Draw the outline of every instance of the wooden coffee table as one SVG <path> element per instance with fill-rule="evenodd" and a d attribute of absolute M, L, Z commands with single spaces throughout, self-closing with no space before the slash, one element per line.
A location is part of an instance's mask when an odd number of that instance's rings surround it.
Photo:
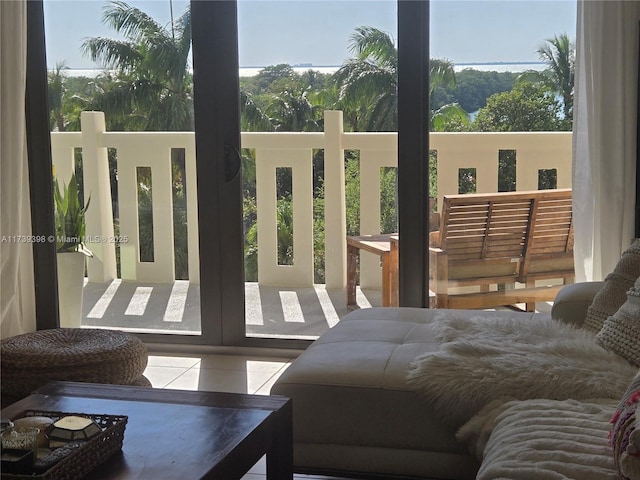
<path fill-rule="evenodd" d="M 230 480 L 241 478 L 263 455 L 267 455 L 267 479 L 293 479 L 292 415 L 291 401 L 285 397 L 203 392 L 67 382 L 53 382 L 39 389 L 32 395 L 2 410 L 1 418 L 14 418 L 24 410 L 36 410 L 91 413 L 128 416 L 122 452 L 115 454 L 93 471 L 86 479 L 118 479 L 185 480 L 211 478 Z"/>

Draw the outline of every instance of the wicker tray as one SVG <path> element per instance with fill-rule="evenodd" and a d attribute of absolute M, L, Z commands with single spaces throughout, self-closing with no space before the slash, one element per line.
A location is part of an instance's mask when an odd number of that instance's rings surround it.
<path fill-rule="evenodd" d="M 3 480 L 20 480 L 24 479 L 47 480 L 77 480 L 85 476 L 96 467 L 122 448 L 124 433 L 128 417 L 113 415 L 76 413 L 48 411 L 26 410 L 13 419 L 32 416 L 41 416 L 50 417 L 55 421 L 60 418 L 69 415 L 74 415 L 88 417 L 92 419 L 102 428 L 102 432 L 94 436 L 74 452 L 63 459 L 43 473 L 38 475 L 23 475 L 2 473 L 0 477 Z"/>

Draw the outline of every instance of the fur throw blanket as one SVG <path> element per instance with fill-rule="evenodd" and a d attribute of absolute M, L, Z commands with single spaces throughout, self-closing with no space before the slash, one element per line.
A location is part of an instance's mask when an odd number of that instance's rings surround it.
<path fill-rule="evenodd" d="M 408 381 L 450 426 L 457 429 L 476 414 L 489 402 L 503 398 L 520 399 L 544 398 L 557 400 L 603 398 L 620 399 L 638 370 L 621 357 L 605 350 L 594 342 L 594 334 L 554 320 L 547 316 L 536 316 L 526 323 L 515 317 L 472 317 L 467 314 L 443 320 L 434 326 L 436 338 L 442 345 L 441 350 L 417 357 L 412 364 L 408 373 Z"/>

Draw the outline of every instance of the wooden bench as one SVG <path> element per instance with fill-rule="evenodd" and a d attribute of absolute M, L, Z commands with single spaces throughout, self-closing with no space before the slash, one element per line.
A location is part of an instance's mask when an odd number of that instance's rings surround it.
<path fill-rule="evenodd" d="M 527 310 L 533 310 L 536 302 L 553 300 L 561 285 L 538 285 L 540 280 L 561 279 L 563 284 L 572 282 L 574 277 L 573 258 L 573 231 L 571 189 L 486 194 L 444 195 L 440 231 L 431 235 L 430 258 L 431 290 L 435 291 L 437 308 L 488 308 L 525 303 Z M 521 288 L 515 288 L 516 282 L 526 284 Z"/>

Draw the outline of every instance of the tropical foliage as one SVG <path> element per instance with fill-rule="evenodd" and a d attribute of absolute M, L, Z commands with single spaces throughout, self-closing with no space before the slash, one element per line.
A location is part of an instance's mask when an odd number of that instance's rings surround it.
<path fill-rule="evenodd" d="M 92 252 L 84 246 L 84 242 L 86 231 L 86 222 L 85 215 L 90 203 L 90 195 L 87 199 L 86 203 L 82 205 L 78 191 L 75 173 L 73 173 L 68 184 L 64 184 L 60 187 L 57 177 L 53 176 L 54 192 L 55 218 L 56 242 L 56 250 L 61 253 L 68 252 L 81 252 L 88 256 L 92 256 Z"/>
<path fill-rule="evenodd" d="M 193 129 L 193 82 L 189 62 L 191 20 L 189 10 L 165 27 L 141 10 L 116 0 L 104 9 L 103 22 L 120 35 L 121 40 L 94 36 L 81 45 L 85 54 L 106 69 L 97 78 L 83 79 L 66 77 L 64 63 L 50 73 L 51 128 L 58 131 L 79 129 L 79 113 L 83 108 L 105 111 L 108 130 L 151 130 L 172 131 Z M 299 74 L 288 64 L 266 66 L 256 76 L 240 78 L 241 127 L 243 131 L 323 131 L 323 110 L 334 109 L 343 110 L 345 127 L 349 131 L 397 131 L 397 77 L 398 53 L 394 40 L 389 34 L 371 26 L 359 26 L 351 35 L 348 46 L 352 56 L 331 76 L 310 69 Z M 521 131 L 566 129 L 571 117 L 573 86 L 573 48 L 566 35 L 559 35 L 539 48 L 539 53 L 550 67 L 544 72 L 522 74 L 514 86 L 515 74 L 466 70 L 455 74 L 452 62 L 444 59 L 431 59 L 429 65 L 430 81 L 431 131 Z M 255 185 L 255 152 L 244 149 L 242 153 L 246 280 L 257 280 L 257 209 Z M 184 152 L 173 150 L 176 270 L 178 277 L 188 278 L 187 259 Z M 292 186 L 290 169 L 277 169 L 278 262 L 289 265 L 293 258 Z M 324 282 L 324 151 L 318 150 L 313 157 L 315 282 Z M 359 234 L 359 152 L 345 151 L 346 213 L 348 234 Z M 143 173 L 138 179 L 138 199 L 140 212 L 141 255 L 153 257 L 152 192 L 150 178 Z M 381 232 L 396 232 L 396 169 L 384 169 L 381 173 Z M 513 189 L 515 178 L 513 152 L 504 152 L 499 165 L 501 190 Z M 475 172 L 463 170 L 460 180 L 461 192 L 475 189 Z M 435 194 L 436 178 L 436 152 L 430 156 L 430 189 Z M 117 197 L 115 152 L 110 152 L 112 190 Z M 468 112 L 475 112 L 473 122 Z"/>
<path fill-rule="evenodd" d="M 487 100 L 487 106 L 479 110 L 474 123 L 475 127 L 478 131 L 553 131 L 560 130 L 562 126 L 562 120 L 559 115 L 560 111 L 560 106 L 553 93 L 540 84 L 524 82 L 517 84 L 511 91 L 494 95 Z"/>
<path fill-rule="evenodd" d="M 128 117 L 131 122 L 129 126 L 136 126 L 142 130 L 193 130 L 192 80 L 188 64 L 191 41 L 191 17 L 188 9 L 166 29 L 143 11 L 120 1 L 109 3 L 104 12 L 102 22 L 124 37 L 123 40 L 101 37 L 92 37 L 83 42 L 82 49 L 86 55 L 106 69 L 115 69 L 117 74 L 111 87 L 95 98 L 95 106 L 106 113 Z"/>
<path fill-rule="evenodd" d="M 337 107 L 345 111 L 346 117 L 356 119 L 358 126 L 353 130 L 358 130 L 360 126 L 369 131 L 397 131 L 397 76 L 398 54 L 393 40 L 389 34 L 369 25 L 356 28 L 350 40 L 349 49 L 355 56 L 347 61 L 332 77 L 339 91 Z M 429 66 L 430 78 L 430 98 L 437 88 L 446 88 L 455 86 L 455 75 L 452 63 L 446 60 L 432 59 Z M 448 121 L 467 122 L 467 114 L 455 103 L 444 105 L 432 112 L 431 121 L 432 130 L 442 130 Z"/>
<path fill-rule="evenodd" d="M 449 86 L 445 87 L 435 86 L 434 91 L 431 97 L 431 107 L 436 109 L 441 107 L 446 104 L 458 103 L 463 110 L 467 112 L 475 112 L 486 105 L 486 100 L 494 94 L 512 90 L 516 74 L 509 72 L 503 72 L 481 71 L 468 68 L 454 74 L 456 81 L 453 87 Z"/>
<path fill-rule="evenodd" d="M 93 95 L 86 101 L 92 109 L 103 111 L 113 127 L 128 130 L 184 131 L 193 130 L 193 85 L 189 62 L 189 53 L 191 45 L 191 17 L 188 9 L 167 27 L 161 25 L 142 10 L 121 1 L 113 1 L 105 7 L 102 20 L 124 39 L 90 37 L 82 44 L 82 51 L 92 60 L 100 64 L 105 70 L 104 75 L 95 81 Z M 174 243 L 180 247 L 176 252 L 176 278 L 188 278 L 186 227 L 185 159 L 183 150 L 173 149 L 172 154 L 172 166 L 174 178 Z M 141 213 L 141 256 L 153 258 L 153 229 L 151 212 L 150 171 L 147 176 L 139 175 L 139 206 Z"/>
<path fill-rule="evenodd" d="M 519 76 L 519 81 L 529 81 L 540 82 L 557 94 L 561 96 L 562 100 L 563 116 L 566 124 L 571 125 L 571 121 L 573 117 L 573 101 L 575 74 L 575 44 L 571 41 L 566 33 L 563 33 L 547 40 L 538 48 L 537 52 L 540 58 L 547 64 L 547 68 L 543 72 L 531 71 L 525 72 Z"/>

